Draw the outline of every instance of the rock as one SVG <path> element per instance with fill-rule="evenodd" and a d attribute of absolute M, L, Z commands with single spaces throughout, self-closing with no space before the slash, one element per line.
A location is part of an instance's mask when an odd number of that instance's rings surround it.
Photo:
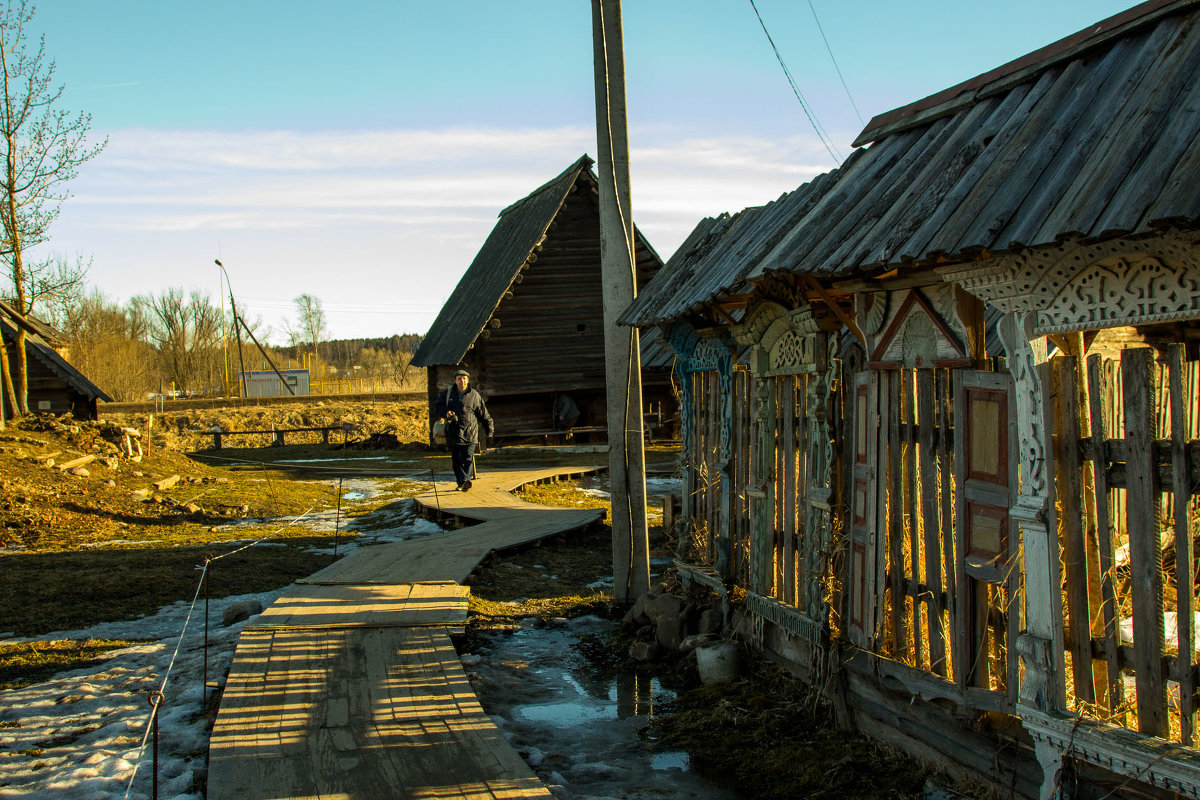
<path fill-rule="evenodd" d="M 654 642 L 636 641 L 629 647 L 629 656 L 636 661 L 648 661 L 653 659 L 657 653 L 657 644 Z"/>
<path fill-rule="evenodd" d="M 460 657 L 460 661 L 463 666 L 477 666 L 482 663 L 483 659 L 481 655 L 477 654 L 465 654 Z"/>
<path fill-rule="evenodd" d="M 139 478 L 144 477 L 144 473 L 141 471 L 133 471 L 131 476 Z"/>
<path fill-rule="evenodd" d="M 90 476 L 90 473 L 85 467 L 80 466 L 71 468 L 68 472 L 73 475 L 80 477 L 86 477 Z"/>
<path fill-rule="evenodd" d="M 150 493 L 148 489 L 139 489 L 132 492 L 133 499 L 138 500 L 145 501 L 149 499 Z"/>
<path fill-rule="evenodd" d="M 232 602 L 225 609 L 222 618 L 223 625 L 228 626 L 245 620 L 262 611 L 262 603 L 256 600 L 244 600 Z"/>
<path fill-rule="evenodd" d="M 646 605 L 658 597 L 656 593 L 647 593 L 638 597 L 630 609 L 625 616 L 624 621 L 627 624 L 633 624 L 646 621 L 645 616 L 645 611 Z"/>
<path fill-rule="evenodd" d="M 677 617 L 683 609 L 685 604 L 682 598 L 669 594 L 662 594 L 646 604 L 644 612 L 646 617 L 652 622 L 656 624 L 665 617 Z"/>
<path fill-rule="evenodd" d="M 524 758 L 528 765 L 535 768 L 541 765 L 545 760 L 545 753 L 536 747 L 525 747 L 518 751 Z"/>
<path fill-rule="evenodd" d="M 655 626 L 655 638 L 657 642 L 664 650 L 671 651 L 678 650 L 687 633 L 686 616 L 686 611 L 677 615 L 660 617 Z"/>
<path fill-rule="evenodd" d="M 705 634 L 716 634 L 720 633 L 723 627 L 723 615 L 719 609 L 711 608 L 706 608 L 700 615 L 698 622 L 698 633 Z"/>
<path fill-rule="evenodd" d="M 687 654 L 699 647 L 709 642 L 714 641 L 715 637 L 712 633 L 701 633 L 688 636 L 681 642 L 678 649 L 681 654 Z"/>
<path fill-rule="evenodd" d="M 117 484 L 116 484 L 115 480 L 109 479 L 105 481 L 105 485 L 111 488 L 115 488 Z"/>
<path fill-rule="evenodd" d="M 230 481 L 229 477 L 219 476 L 214 479 L 216 483 L 221 484 L 228 484 Z"/>
<path fill-rule="evenodd" d="M 175 485 L 180 480 L 180 476 L 177 474 L 154 482 L 154 486 L 158 491 L 162 491 Z"/>
<path fill-rule="evenodd" d="M 706 685 L 728 682 L 735 680 L 739 673 L 739 653 L 737 645 L 732 642 L 722 641 L 712 643 L 699 647 L 694 651 L 697 659 L 697 667 L 700 679 Z"/>
<path fill-rule="evenodd" d="M 248 505 L 241 505 L 238 509 L 238 514 L 245 515 L 249 513 L 249 509 Z"/>
<path fill-rule="evenodd" d="M 194 503 L 188 503 L 182 506 L 182 508 L 186 513 L 193 514 L 198 514 L 202 512 L 202 508 Z"/>

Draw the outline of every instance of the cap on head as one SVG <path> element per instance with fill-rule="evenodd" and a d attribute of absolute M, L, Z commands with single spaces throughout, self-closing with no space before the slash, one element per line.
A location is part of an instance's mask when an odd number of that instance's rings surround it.
<path fill-rule="evenodd" d="M 463 376 L 470 377 L 470 373 L 466 370 L 460 369 L 454 373 L 454 377 Z"/>

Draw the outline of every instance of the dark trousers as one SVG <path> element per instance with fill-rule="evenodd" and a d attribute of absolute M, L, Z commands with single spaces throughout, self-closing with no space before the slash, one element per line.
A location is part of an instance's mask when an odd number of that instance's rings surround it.
<path fill-rule="evenodd" d="M 467 480 L 475 479 L 474 456 L 475 444 L 459 445 L 449 445 L 453 470 L 455 475 L 456 481 L 460 486 Z"/>

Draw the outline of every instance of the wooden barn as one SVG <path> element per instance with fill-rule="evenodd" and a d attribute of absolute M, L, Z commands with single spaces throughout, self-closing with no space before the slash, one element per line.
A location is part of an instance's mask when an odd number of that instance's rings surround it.
<path fill-rule="evenodd" d="M 500 439 L 544 438 L 552 429 L 551 407 L 558 395 L 567 394 L 581 411 L 576 430 L 602 440 L 606 425 L 604 345 L 597 179 L 585 155 L 557 177 L 499 213 L 498 222 L 427 333 L 411 362 L 427 369 L 430 408 L 443 388 L 452 384 L 453 372 L 463 367 L 472 374 L 472 385 L 484 393 Z M 655 332 L 642 340 L 643 400 L 652 425 L 673 415 L 676 405 L 670 386 L 670 353 Z M 663 265 L 658 255 L 638 231 L 636 257 L 638 285 L 643 287 Z"/>
<path fill-rule="evenodd" d="M 85 376 L 67 362 L 54 347 L 57 337 L 49 327 L 18 312 L 7 303 L 0 302 L 0 330 L 10 363 L 16 370 L 17 358 L 17 336 L 19 328 L 24 330 L 28 369 L 28 403 L 30 412 L 43 412 L 59 415 L 69 413 L 79 420 L 97 419 L 97 400 L 112 401 L 109 397 Z M 5 420 L 11 418 L 13 411 L 7 400 L 7 390 L 0 391 L 0 402 Z"/>
<path fill-rule="evenodd" d="M 970 81 L 871 120 L 845 164 L 767 205 L 704 221 L 624 314 L 622 321 L 667 334 L 681 388 L 686 493 L 677 568 L 688 583 L 726 598 L 729 628 L 827 694 L 842 722 L 1012 798 L 1199 797 L 1196 549 L 1200 523 L 1200 3 L 1152 0 Z"/>

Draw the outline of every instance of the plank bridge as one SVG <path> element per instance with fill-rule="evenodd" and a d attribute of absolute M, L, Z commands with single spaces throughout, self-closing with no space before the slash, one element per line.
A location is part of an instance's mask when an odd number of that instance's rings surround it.
<path fill-rule="evenodd" d="M 557 509 L 520 502 L 510 491 L 528 483 L 590 472 L 597 468 L 554 468 L 482 474 L 469 493 L 457 493 L 450 482 L 439 483 L 416 500 L 427 513 L 474 523 L 452 531 L 403 542 L 362 548 L 294 585 L 241 633 L 210 740 L 208 800 L 259 800 L 417 798 L 549 798 L 553 797 L 484 713 L 462 667 L 450 637 L 466 627 L 468 590 L 462 583 L 490 553 L 589 526 L 600 520 L 601 511 Z"/>

